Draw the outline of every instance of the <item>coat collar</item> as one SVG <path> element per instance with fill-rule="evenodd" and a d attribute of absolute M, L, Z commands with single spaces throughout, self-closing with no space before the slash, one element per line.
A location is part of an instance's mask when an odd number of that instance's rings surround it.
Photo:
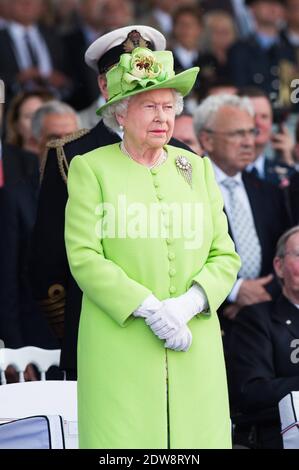
<path fill-rule="evenodd" d="M 299 311 L 284 295 L 280 295 L 275 304 L 272 315 L 273 320 L 285 326 L 296 339 L 299 335 Z"/>

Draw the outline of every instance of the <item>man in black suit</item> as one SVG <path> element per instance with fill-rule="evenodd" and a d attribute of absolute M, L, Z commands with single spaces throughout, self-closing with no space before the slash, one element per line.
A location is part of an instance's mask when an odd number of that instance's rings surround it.
<path fill-rule="evenodd" d="M 39 25 L 38 22 L 42 13 L 42 0 L 16 0 L 10 4 L 10 20 L 4 29 L 0 30 L 0 53 L 1 57 L 0 66 L 0 76 L 5 81 L 7 93 L 7 101 L 17 92 L 23 89 L 30 89 L 42 86 L 46 86 L 62 98 L 67 98 L 71 91 L 71 85 L 70 80 L 66 75 L 68 68 L 66 64 L 67 60 L 64 51 L 63 44 L 55 32 Z"/>
<path fill-rule="evenodd" d="M 78 111 L 82 110 L 90 106 L 99 96 L 99 90 L 97 82 L 97 73 L 86 65 L 84 58 L 85 51 L 102 33 L 102 18 L 103 0 L 89 1 L 80 1 L 78 6 L 79 10 L 79 19 L 77 27 L 73 30 L 64 35 L 63 39 L 65 44 L 66 54 L 69 59 L 70 73 L 74 82 L 74 89 L 69 103 Z"/>
<path fill-rule="evenodd" d="M 256 436 L 251 445 L 260 448 L 282 448 L 282 439 L 280 433 L 280 423 L 278 411 L 278 402 L 289 392 L 299 390 L 299 360 L 298 356 L 299 316 L 299 226 L 295 226 L 281 237 L 277 245 L 276 255 L 274 259 L 274 268 L 277 276 L 282 282 L 282 295 L 275 301 L 267 302 L 248 307 L 240 312 L 235 323 L 231 339 L 230 386 L 232 409 L 243 413 L 242 422 L 240 416 L 235 431 L 235 443 L 246 443 L 245 439 L 251 434 Z"/>
<path fill-rule="evenodd" d="M 229 51 L 228 60 L 231 75 L 231 79 L 235 86 L 239 87 L 246 86 L 257 86 L 262 89 L 274 100 L 279 98 L 282 75 L 281 77 L 282 68 L 292 68 L 296 62 L 294 51 L 284 39 L 280 36 L 281 6 L 284 0 L 252 0 L 247 2 L 252 10 L 254 15 L 256 26 L 256 32 L 244 40 L 237 41 Z"/>
<path fill-rule="evenodd" d="M 32 232 L 35 221 L 38 198 L 40 173 L 39 172 L 39 162 L 36 155 L 30 154 L 10 145 L 3 145 L 4 177 L 5 185 L 0 191 L 0 218 L 1 222 L 0 241 L 0 337 L 7 347 L 15 348 L 28 345 L 37 346 L 44 348 L 56 348 L 60 346 L 50 329 L 49 325 L 41 311 L 33 300 L 32 290 L 29 274 L 29 264 L 30 254 L 34 247 L 31 242 Z M 33 133 L 42 154 L 47 140 L 60 137 L 78 129 L 78 120 L 74 111 L 67 104 L 53 100 L 44 104 L 33 117 Z M 29 367 L 29 377 L 35 377 L 33 369 Z"/>
<path fill-rule="evenodd" d="M 244 171 L 247 165 L 253 161 L 255 144 L 255 130 L 252 106 L 248 99 L 229 95 L 210 96 L 195 110 L 194 123 L 196 132 L 202 146 L 212 160 L 216 178 L 224 199 L 224 206 L 228 219 L 230 232 L 242 261 L 239 277 L 228 298 L 230 305 L 225 308 L 220 316 L 225 334 L 225 347 L 227 347 L 231 326 L 230 320 L 234 319 L 241 307 L 271 299 L 271 292 L 275 293 L 275 286 L 272 286 L 272 260 L 274 255 L 276 242 L 288 225 L 287 215 L 281 191 L 272 185 L 249 174 Z"/>
<path fill-rule="evenodd" d="M 30 239 L 35 219 L 38 193 L 39 177 L 38 161 L 35 155 L 23 151 L 15 147 L 3 144 L 2 148 L 4 173 L 4 187 L 0 189 L 0 218 L 1 222 L 0 239 L 0 337 L 4 342 L 6 347 L 15 348 L 30 345 L 46 348 L 57 348 L 58 344 L 41 314 L 34 303 L 28 273 L 28 265 L 31 239 Z"/>
<path fill-rule="evenodd" d="M 78 326 L 80 317 L 82 294 L 70 273 L 66 255 L 64 239 L 64 213 L 67 200 L 67 168 L 72 158 L 78 154 L 82 155 L 95 148 L 115 143 L 121 141 L 121 134 L 113 133 L 100 121 L 91 131 L 75 140 L 64 145 L 66 141 L 56 143 L 57 151 L 49 151 L 41 188 L 37 218 L 34 234 L 34 251 L 32 263 L 32 275 L 35 296 L 46 311 L 58 316 L 64 315 L 64 331 L 61 335 L 62 345 L 61 368 L 67 371 L 67 377 L 71 379 L 76 378 L 76 357 Z M 139 44 L 140 40 L 146 40 L 149 48 L 160 50 L 165 49 L 165 38 L 158 31 L 146 26 L 130 26 L 116 30 L 101 37 L 91 45 L 85 56 L 87 63 L 93 70 L 97 70 L 99 87 L 103 96 L 107 98 L 105 73 L 113 64 L 117 62 L 125 47 Z M 187 148 L 177 141 L 170 143 Z"/>

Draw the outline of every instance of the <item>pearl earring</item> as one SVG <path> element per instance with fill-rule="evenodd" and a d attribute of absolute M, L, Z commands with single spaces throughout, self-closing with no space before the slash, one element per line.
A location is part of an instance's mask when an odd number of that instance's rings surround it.
<path fill-rule="evenodd" d="M 119 125 L 119 128 L 122 133 L 124 129 L 125 128 L 121 125 Z"/>

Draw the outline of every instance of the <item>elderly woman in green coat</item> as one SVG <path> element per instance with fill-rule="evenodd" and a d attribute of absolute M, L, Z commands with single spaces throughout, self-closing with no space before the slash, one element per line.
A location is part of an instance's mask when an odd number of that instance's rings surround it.
<path fill-rule="evenodd" d="M 199 69 L 194 68 L 175 75 L 173 69 L 173 57 L 170 51 L 155 52 L 139 47 L 122 55 L 119 63 L 107 72 L 108 101 L 99 111 L 107 125 L 115 130 L 119 125 L 123 132 L 123 143 L 103 147 L 74 158 L 69 170 L 65 233 L 67 252 L 71 270 L 83 292 L 83 299 L 78 342 L 78 408 L 79 442 L 81 448 L 129 448 L 170 449 L 231 448 L 231 435 L 226 377 L 220 330 L 216 310 L 229 293 L 235 281 L 240 264 L 227 228 L 222 199 L 208 158 L 201 158 L 187 151 L 166 145 L 172 136 L 175 117 L 182 109 L 182 97 L 190 93 Z"/>

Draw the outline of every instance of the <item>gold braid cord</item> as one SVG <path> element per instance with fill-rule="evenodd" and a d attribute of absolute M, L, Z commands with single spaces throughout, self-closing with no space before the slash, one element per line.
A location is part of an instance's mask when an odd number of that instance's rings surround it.
<path fill-rule="evenodd" d="M 64 145 L 74 141 L 89 133 L 91 131 L 87 129 L 81 129 L 60 139 L 53 140 L 47 143 L 47 149 L 56 149 L 57 161 L 60 173 L 63 180 L 67 185 L 67 175 L 69 166 L 64 150 Z M 43 159 L 41 166 L 41 181 L 42 181 L 46 164 L 48 151 L 46 155 Z"/>

